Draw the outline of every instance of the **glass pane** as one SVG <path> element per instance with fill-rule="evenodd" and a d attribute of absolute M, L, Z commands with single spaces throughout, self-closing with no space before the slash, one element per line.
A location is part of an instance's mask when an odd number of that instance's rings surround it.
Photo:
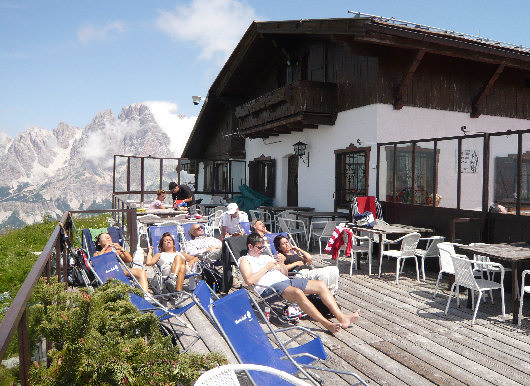
<path fill-rule="evenodd" d="M 127 157 L 116 157 L 115 176 L 115 191 L 126 191 L 127 187 Z"/>
<path fill-rule="evenodd" d="M 462 140 L 461 169 L 461 208 L 480 211 L 482 210 L 483 160 L 483 138 L 466 138 Z"/>
<path fill-rule="evenodd" d="M 133 191 L 140 191 L 141 189 L 141 162 L 140 158 L 138 158 L 130 157 L 130 190 Z"/>
<path fill-rule="evenodd" d="M 521 190 L 521 214 L 526 215 L 530 215 L 530 134 L 523 134 L 522 139 L 522 167 Z"/>
<path fill-rule="evenodd" d="M 412 145 L 408 144 L 401 144 L 397 146 L 396 171 L 396 202 L 408 203 L 412 203 L 412 176 L 413 172 L 412 151 Z M 392 148 L 392 157 L 390 165 L 393 167 L 394 157 Z M 418 162 L 416 165 L 416 170 L 418 170 Z"/>
<path fill-rule="evenodd" d="M 437 181 L 438 205 L 442 207 L 457 208 L 457 182 L 458 178 L 457 174 L 458 168 L 458 140 L 447 140 L 445 141 L 439 141 L 437 146 L 438 148 L 438 177 Z"/>
<path fill-rule="evenodd" d="M 160 159 L 146 158 L 144 160 L 144 191 L 155 191 L 159 189 L 160 181 Z"/>
<path fill-rule="evenodd" d="M 434 160 L 434 142 L 429 142 L 425 143 L 424 142 L 416 144 L 415 178 L 415 203 L 421 205 L 432 205 L 433 195 Z M 437 193 L 437 204 L 439 205 L 442 197 Z"/>
<path fill-rule="evenodd" d="M 172 159 L 164 159 L 163 162 L 162 188 L 163 189 L 167 190 L 170 182 L 175 181 L 173 182 L 178 182 L 177 174 L 176 170 L 178 165 L 178 160 Z"/>
<path fill-rule="evenodd" d="M 228 161 L 216 161 L 214 165 L 215 165 L 215 175 L 214 184 L 215 182 L 214 190 L 218 192 L 224 192 L 228 191 Z"/>
<path fill-rule="evenodd" d="M 510 213 L 515 214 L 516 210 L 517 184 L 517 165 L 518 139 L 518 135 L 507 135 L 503 136 L 494 136 L 490 137 L 490 148 L 489 191 L 488 206 L 493 206 L 492 210 L 500 210 L 499 204 L 503 207 Z M 525 170 L 523 165 L 523 171 Z"/>
<path fill-rule="evenodd" d="M 234 192 L 240 192 L 240 186 L 246 183 L 245 173 L 246 165 L 245 161 L 236 161 L 231 161 L 231 190 Z"/>
<path fill-rule="evenodd" d="M 187 185 L 193 190 L 191 191 L 196 191 L 196 181 L 195 179 L 196 161 L 192 160 L 181 160 L 181 165 L 180 180 L 181 184 Z"/>
<path fill-rule="evenodd" d="M 367 195 L 366 188 L 366 152 L 362 151 L 356 152 L 344 153 L 339 155 L 340 171 L 339 175 L 341 179 L 341 186 L 339 203 L 343 205 L 348 205 L 355 196 L 363 196 Z"/>
<path fill-rule="evenodd" d="M 386 146 L 380 146 L 379 167 L 379 196 L 377 197 L 379 201 L 391 201 L 392 189 L 388 189 L 387 178 L 388 170 L 388 166 L 387 161 L 389 152 L 387 151 L 392 147 Z"/>

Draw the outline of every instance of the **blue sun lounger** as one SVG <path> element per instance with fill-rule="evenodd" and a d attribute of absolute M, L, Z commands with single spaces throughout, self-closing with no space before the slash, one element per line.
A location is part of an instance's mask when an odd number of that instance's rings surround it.
<path fill-rule="evenodd" d="M 183 314 L 195 304 L 193 301 L 181 307 L 170 309 L 164 306 L 158 301 L 156 296 L 152 296 L 144 292 L 144 294 L 148 296 L 151 301 L 147 301 L 146 299 L 131 293 L 131 300 L 142 312 L 154 312 L 159 318 L 161 322 L 167 322 L 167 326 L 175 333 L 177 338 L 181 335 L 191 336 L 195 338 L 191 344 L 187 345 L 186 350 L 197 341 L 200 337 L 199 333 L 185 322 L 179 317 Z M 138 288 L 143 289 L 129 271 L 130 277 L 126 276 L 122 267 L 128 270 L 127 266 L 123 262 L 114 252 L 109 252 L 92 258 L 91 263 L 93 271 L 98 281 L 102 284 L 111 279 L 117 280 L 132 286 L 135 284 Z M 190 329 L 191 334 L 177 333 L 175 327 Z M 190 298 L 192 296 L 184 292 L 177 292 Z M 174 317 L 178 322 L 173 322 L 169 319 Z M 163 295 L 166 297 L 177 293 Z"/>
<path fill-rule="evenodd" d="M 256 316 L 246 291 L 241 289 L 213 302 L 210 306 L 211 315 L 234 354 L 240 363 L 264 365 L 293 374 L 300 372 L 309 382 L 319 386 L 319 377 L 310 370 L 318 370 L 353 376 L 357 379 L 359 384 L 366 384 L 358 375 L 352 372 L 313 366 L 312 363 L 327 358 L 322 342 L 318 336 L 309 330 L 301 327 L 291 327 L 274 330 L 264 316 L 254 300 L 250 297 L 255 304 L 255 308 L 259 311 L 261 320 L 265 322 L 278 347 L 274 347 L 271 341 L 261 326 Z M 249 371 L 249 376 L 253 378 L 254 382 L 259 385 L 273 384 L 278 385 L 283 383 L 277 379 L 272 379 L 266 374 Z M 299 329 L 300 333 L 283 343 L 279 338 L 277 332 Z M 311 335 L 314 339 L 304 344 L 290 348 L 286 347 L 294 342 L 298 337 L 305 333 Z"/>

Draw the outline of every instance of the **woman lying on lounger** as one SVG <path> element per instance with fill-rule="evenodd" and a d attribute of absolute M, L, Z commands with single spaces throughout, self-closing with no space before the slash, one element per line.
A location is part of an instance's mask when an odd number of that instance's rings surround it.
<path fill-rule="evenodd" d="M 102 233 L 96 237 L 96 251 L 93 256 L 96 256 L 110 252 L 114 252 L 120 257 L 123 262 L 127 264 L 132 262 L 133 258 L 129 252 L 125 251 L 121 245 L 117 243 L 113 243 L 112 239 L 109 233 Z M 148 290 L 148 284 L 146 272 L 141 268 L 129 268 L 130 273 L 134 276 L 146 293 Z M 124 268 L 125 275 L 130 277 L 129 272 Z"/>
<path fill-rule="evenodd" d="M 240 271 L 247 285 L 256 286 L 256 290 L 264 297 L 277 293 L 287 300 L 296 302 L 301 309 L 312 318 L 321 324 L 332 333 L 336 333 L 342 328 L 347 328 L 359 318 L 359 309 L 351 314 L 344 314 L 339 308 L 327 285 L 319 280 L 310 280 L 300 277 L 291 279 L 287 278 L 287 270 L 281 259 L 277 260 L 270 256 L 262 254 L 264 247 L 263 239 L 259 234 L 253 233 L 247 237 L 248 255 L 240 257 Z M 318 294 L 323 302 L 335 316 L 338 322 L 334 323 L 326 319 L 306 296 L 308 294 Z M 263 288 L 267 286 L 272 288 Z"/>
<path fill-rule="evenodd" d="M 311 268 L 312 258 L 310 254 L 296 246 L 292 246 L 287 238 L 283 235 L 279 235 L 274 238 L 274 246 L 277 252 L 276 258 L 281 260 L 286 267 L 289 273 L 295 273 L 298 275 L 311 280 L 321 280 L 327 284 L 332 294 L 335 294 L 338 289 L 339 271 L 336 266 L 329 266 L 318 268 Z"/>
<path fill-rule="evenodd" d="M 182 291 L 186 271 L 190 271 L 198 261 L 198 258 L 183 252 L 177 252 L 174 239 L 169 232 L 165 232 L 159 241 L 158 250 L 161 251 L 153 256 L 153 247 L 150 245 L 146 260 L 146 265 L 151 265 L 158 264 L 163 276 L 167 276 L 165 283 L 169 292 Z"/>

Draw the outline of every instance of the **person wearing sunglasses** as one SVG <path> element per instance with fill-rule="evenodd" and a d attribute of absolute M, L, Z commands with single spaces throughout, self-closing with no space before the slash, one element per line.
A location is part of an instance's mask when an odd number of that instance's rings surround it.
<path fill-rule="evenodd" d="M 287 269 L 282 259 L 276 259 L 269 255 L 263 254 L 264 244 L 262 237 L 256 233 L 252 233 L 247 238 L 248 255 L 240 257 L 240 270 L 244 280 L 250 286 L 256 286 L 256 291 L 264 297 L 277 293 L 287 300 L 295 302 L 308 315 L 332 333 L 336 333 L 342 328 L 347 328 L 359 318 L 360 309 L 351 314 L 345 314 L 339 308 L 326 283 L 319 280 L 311 280 L 302 277 L 288 278 Z M 338 322 L 332 322 L 324 317 L 307 297 L 307 295 L 316 293 L 336 318 Z"/>
<path fill-rule="evenodd" d="M 205 258 L 213 262 L 221 257 L 221 252 L 222 242 L 217 238 L 205 235 L 204 227 L 200 224 L 195 224 L 189 228 L 188 233 L 191 239 L 185 245 L 186 252 L 191 255 L 199 257 L 201 259 Z"/>

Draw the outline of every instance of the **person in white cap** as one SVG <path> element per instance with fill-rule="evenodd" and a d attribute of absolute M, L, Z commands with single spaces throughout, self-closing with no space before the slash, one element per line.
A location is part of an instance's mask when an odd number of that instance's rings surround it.
<path fill-rule="evenodd" d="M 248 222 L 248 215 L 244 212 L 240 212 L 237 203 L 230 203 L 227 207 L 227 211 L 223 215 L 221 219 L 221 241 L 228 235 L 240 234 L 241 232 L 239 225 L 240 222 Z"/>

